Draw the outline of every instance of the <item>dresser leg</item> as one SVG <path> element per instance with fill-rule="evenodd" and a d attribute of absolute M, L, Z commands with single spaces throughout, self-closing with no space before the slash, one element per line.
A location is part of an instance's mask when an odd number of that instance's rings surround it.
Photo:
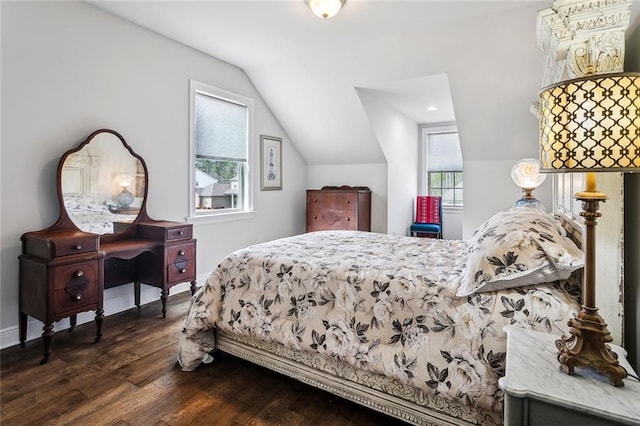
<path fill-rule="evenodd" d="M 103 313 L 103 309 L 97 309 L 96 312 L 95 323 L 96 321 L 96 335 L 95 342 L 99 342 L 101 340 L 102 334 L 102 325 L 104 317 Z"/>
<path fill-rule="evenodd" d="M 78 315 L 74 314 L 70 316 L 70 325 L 69 332 L 75 331 L 74 330 L 77 323 L 77 316 Z"/>
<path fill-rule="evenodd" d="M 141 283 L 139 282 L 134 282 L 134 298 L 137 309 L 140 309 L 141 289 Z"/>
<path fill-rule="evenodd" d="M 190 288 L 191 292 L 192 297 L 195 294 L 196 290 L 196 280 L 192 281 L 191 282 Z"/>
<path fill-rule="evenodd" d="M 20 346 L 23 347 L 25 346 L 26 337 L 27 333 L 27 321 L 28 317 L 27 314 L 21 312 L 20 314 L 19 323 L 19 334 Z"/>
<path fill-rule="evenodd" d="M 161 292 L 162 312 L 162 317 L 165 318 L 166 318 L 166 303 L 168 298 L 168 294 L 169 294 L 168 290 L 162 290 Z"/>
<path fill-rule="evenodd" d="M 51 323 L 44 324 L 42 337 L 44 345 L 44 356 L 40 363 L 41 365 L 46 364 L 48 360 L 51 353 L 50 346 L 51 348 L 51 340 L 54 333 L 53 330 L 53 324 Z"/>

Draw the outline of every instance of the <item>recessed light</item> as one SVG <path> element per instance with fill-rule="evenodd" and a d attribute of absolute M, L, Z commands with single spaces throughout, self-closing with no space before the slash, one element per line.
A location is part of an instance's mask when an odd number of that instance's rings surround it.
<path fill-rule="evenodd" d="M 438 109 L 437 107 L 432 105 L 433 106 L 429 106 L 427 109 L 427 111 L 437 111 Z"/>

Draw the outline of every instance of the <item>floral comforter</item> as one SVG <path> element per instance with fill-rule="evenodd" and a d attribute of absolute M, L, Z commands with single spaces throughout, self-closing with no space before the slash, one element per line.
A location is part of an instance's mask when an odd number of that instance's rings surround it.
<path fill-rule="evenodd" d="M 507 324 L 559 334 L 567 333 L 567 321 L 579 307 L 573 295 L 576 288 L 562 282 L 456 297 L 456 291 L 465 267 L 468 246 L 462 241 L 426 239 L 347 231 L 321 231 L 252 246 L 235 252 L 225 258 L 195 295 L 181 335 L 178 359 L 184 370 L 196 369 L 204 355 L 215 348 L 214 329 L 280 343 L 300 351 L 315 351 L 366 370 L 381 374 L 429 393 L 492 411 L 501 412 L 503 397 L 496 380 L 504 374 L 506 337 L 502 329 Z"/>

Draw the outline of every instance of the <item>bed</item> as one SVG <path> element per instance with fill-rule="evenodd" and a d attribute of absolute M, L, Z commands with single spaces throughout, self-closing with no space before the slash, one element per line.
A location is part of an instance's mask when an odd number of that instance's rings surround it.
<path fill-rule="evenodd" d="M 232 253 L 221 262 L 194 296 L 179 339 L 178 362 L 186 372 L 212 360 L 213 350 L 230 353 L 410 423 L 501 425 L 503 395 L 496 382 L 504 374 L 506 342 L 503 326 L 514 325 L 560 335 L 568 333 L 567 321 L 579 308 L 579 283 L 574 272 L 583 266 L 583 253 L 568 239 L 559 221 L 551 215 L 526 206 L 501 211 L 481 225 L 468 241 L 437 240 L 352 231 L 319 231 L 259 244 Z"/>
<path fill-rule="evenodd" d="M 120 222 L 125 223 L 132 223 L 136 218 L 138 214 L 124 214 L 114 213 L 109 210 L 108 206 L 89 197 L 78 195 L 64 195 L 64 205 L 66 210 L 76 226 L 80 229 L 85 232 L 100 234 L 114 233 L 114 223 Z"/>

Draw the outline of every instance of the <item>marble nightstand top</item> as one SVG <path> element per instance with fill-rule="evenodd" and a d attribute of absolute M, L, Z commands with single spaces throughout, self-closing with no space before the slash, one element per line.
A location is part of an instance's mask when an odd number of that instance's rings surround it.
<path fill-rule="evenodd" d="M 499 380 L 499 385 L 508 395 L 520 398 L 531 398 L 551 404 L 594 415 L 625 424 L 640 425 L 640 382 L 631 377 L 624 378 L 624 387 L 615 387 L 608 382 L 608 378 L 600 375 L 589 369 L 576 368 L 573 377 L 560 372 L 555 341 L 559 338 L 554 335 L 518 328 L 511 325 L 504 328 L 507 335 L 506 375 Z M 631 374 L 636 375 L 625 358 L 626 352 L 619 346 L 611 345 L 612 350 L 617 353 L 620 364 Z"/>

